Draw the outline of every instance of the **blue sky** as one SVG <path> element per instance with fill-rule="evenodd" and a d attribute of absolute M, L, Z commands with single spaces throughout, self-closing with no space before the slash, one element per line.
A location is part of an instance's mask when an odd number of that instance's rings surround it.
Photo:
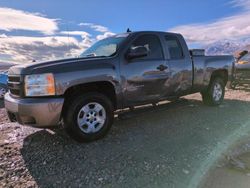
<path fill-rule="evenodd" d="M 195 0 L 186 1 L 182 0 L 169 1 L 159 0 L 138 1 L 130 0 L 132 1 L 110 0 L 105 1 L 97 0 L 52 0 L 31 1 L 27 0 L 1 0 L 0 5 L 2 7 L 7 7 L 30 12 L 38 12 L 47 16 L 47 17 L 60 19 L 61 28 L 67 27 L 64 25 L 67 24 L 70 29 L 77 29 L 76 25 L 81 22 L 96 23 L 107 27 L 114 32 L 124 32 L 127 27 L 129 27 L 134 30 L 162 30 L 164 31 L 179 25 L 212 21 L 222 17 L 228 16 L 238 12 L 239 9 L 231 6 L 228 0 L 209 0 L 205 1 Z"/>
<path fill-rule="evenodd" d="M 190 46 L 200 46 L 222 40 L 237 40 L 250 36 L 250 28 L 247 19 L 250 20 L 250 0 L 210 0 L 205 1 L 195 0 L 184 1 L 179 0 L 171 1 L 156 0 L 152 1 L 132 1 L 108 0 L 104 1 L 98 0 L 74 0 L 70 1 L 62 0 L 43 0 L 39 1 L 31 0 L 0 0 L 0 59 L 14 61 L 30 61 L 33 59 L 43 60 L 65 56 L 74 56 L 97 40 L 111 35 L 115 33 L 124 32 L 128 27 L 132 30 L 155 30 L 180 32 L 186 37 Z"/>

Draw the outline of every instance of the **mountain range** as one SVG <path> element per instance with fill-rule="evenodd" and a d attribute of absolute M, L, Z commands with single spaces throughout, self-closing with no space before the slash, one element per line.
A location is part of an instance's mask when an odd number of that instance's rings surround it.
<path fill-rule="evenodd" d="M 218 41 L 204 46 L 201 48 L 205 49 L 206 55 L 233 55 L 236 57 L 238 57 L 238 55 L 240 52 L 245 50 L 250 52 L 250 38 L 244 38 L 246 39 L 236 40 L 224 40 Z M 16 63 L 4 62 L 0 60 L 0 69 L 3 69 L 4 67 L 8 67 Z"/>
<path fill-rule="evenodd" d="M 224 40 L 220 41 L 204 46 L 204 48 L 206 51 L 206 55 L 225 55 L 232 54 L 235 56 L 237 56 L 239 52 L 246 50 L 250 52 L 250 38 L 245 38 L 247 39 L 237 40 Z"/>

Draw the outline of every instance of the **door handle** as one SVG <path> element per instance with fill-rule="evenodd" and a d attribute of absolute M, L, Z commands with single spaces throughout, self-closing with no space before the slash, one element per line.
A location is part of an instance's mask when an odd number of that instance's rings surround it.
<path fill-rule="evenodd" d="M 169 68 L 168 67 L 168 66 L 162 64 L 158 66 L 157 69 L 161 71 L 163 71 Z"/>

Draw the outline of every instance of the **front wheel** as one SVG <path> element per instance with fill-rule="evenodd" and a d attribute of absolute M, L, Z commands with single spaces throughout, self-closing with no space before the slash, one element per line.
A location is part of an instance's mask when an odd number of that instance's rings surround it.
<path fill-rule="evenodd" d="M 202 95 L 203 102 L 208 105 L 215 106 L 219 105 L 223 102 L 224 98 L 225 90 L 225 84 L 223 80 L 224 79 L 218 78 L 214 78 L 211 82 L 207 90 L 206 91 L 201 93 Z"/>
<path fill-rule="evenodd" d="M 69 106 L 66 106 L 67 110 L 64 116 L 65 126 L 67 131 L 71 137 L 78 141 L 83 141 L 87 142 L 96 140 L 101 138 L 105 136 L 111 127 L 114 117 L 114 111 L 112 102 L 104 95 L 97 93 L 87 93 L 89 94 L 84 94 L 77 97 L 71 102 Z"/>

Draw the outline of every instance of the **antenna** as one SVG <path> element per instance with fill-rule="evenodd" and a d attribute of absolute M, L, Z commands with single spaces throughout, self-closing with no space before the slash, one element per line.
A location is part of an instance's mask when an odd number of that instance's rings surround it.
<path fill-rule="evenodd" d="M 68 41 L 67 48 L 68 46 L 68 51 L 70 51 L 70 45 L 69 47 L 70 42 L 69 37 L 69 32 L 68 23 L 66 23 L 66 28 Z"/>
<path fill-rule="evenodd" d="M 128 33 L 132 32 L 128 27 L 127 29 L 127 33 Z"/>

